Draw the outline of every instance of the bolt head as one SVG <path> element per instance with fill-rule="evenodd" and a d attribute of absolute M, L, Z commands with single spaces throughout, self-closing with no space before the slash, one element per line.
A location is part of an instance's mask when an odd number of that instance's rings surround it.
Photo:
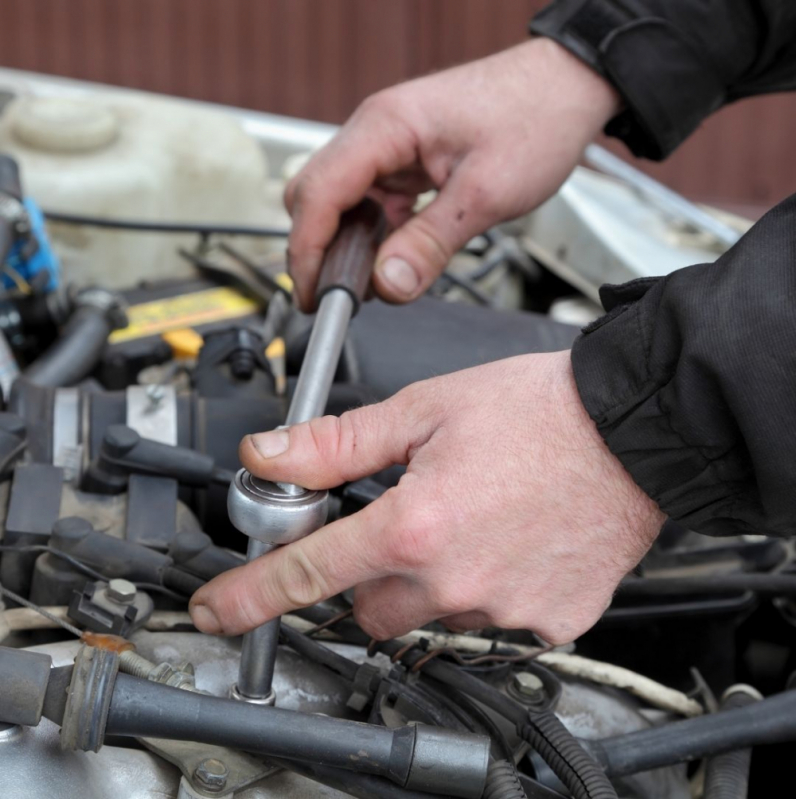
<path fill-rule="evenodd" d="M 216 758 L 207 758 L 200 762 L 194 773 L 195 780 L 206 790 L 210 792 L 220 792 L 225 788 L 229 774 L 229 771 L 224 762 Z"/>
<path fill-rule="evenodd" d="M 117 578 L 109 581 L 106 591 L 106 594 L 109 599 L 120 604 L 130 604 L 134 602 L 137 590 L 135 584 L 125 579 Z"/>
<path fill-rule="evenodd" d="M 541 699 L 544 693 L 544 685 L 540 678 L 535 674 L 528 672 L 519 672 L 513 676 L 513 688 L 522 696 L 532 700 L 536 700 Z"/>
<path fill-rule="evenodd" d="M 156 405 L 163 401 L 166 395 L 166 386 L 159 384 L 150 384 L 146 389 L 146 394 L 151 403 Z"/>

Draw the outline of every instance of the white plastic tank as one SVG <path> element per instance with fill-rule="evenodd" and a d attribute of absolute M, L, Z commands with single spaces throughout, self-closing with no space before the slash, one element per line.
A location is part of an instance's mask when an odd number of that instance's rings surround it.
<path fill-rule="evenodd" d="M 268 177 L 267 159 L 262 147 L 245 133 L 234 117 L 181 102 L 142 95 L 109 95 L 81 98 L 40 96 L 18 97 L 10 103 L 0 118 L 0 150 L 18 158 L 25 190 L 43 209 L 72 214 L 165 222 L 199 222 L 286 228 L 287 219 L 279 203 L 280 191 Z M 126 288 L 144 280 L 195 275 L 193 268 L 175 253 L 178 247 L 195 245 L 197 236 L 122 232 L 92 227 L 53 224 L 49 225 L 55 247 L 63 261 L 65 280 L 80 285 L 99 283 L 112 288 Z M 238 239 L 239 245 L 251 255 L 285 246 L 283 242 Z"/>

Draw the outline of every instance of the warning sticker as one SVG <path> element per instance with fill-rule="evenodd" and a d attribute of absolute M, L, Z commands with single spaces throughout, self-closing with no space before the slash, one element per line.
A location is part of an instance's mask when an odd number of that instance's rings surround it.
<path fill-rule="evenodd" d="M 246 316 L 257 312 L 259 306 L 256 302 L 229 288 L 220 287 L 197 292 L 148 302 L 131 306 L 127 310 L 129 322 L 127 327 L 113 332 L 108 340 L 112 344 L 157 335 L 169 330 L 196 326 Z"/>

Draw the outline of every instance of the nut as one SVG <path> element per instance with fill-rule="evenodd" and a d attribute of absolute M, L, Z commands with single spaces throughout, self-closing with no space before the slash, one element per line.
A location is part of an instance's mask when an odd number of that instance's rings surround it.
<path fill-rule="evenodd" d="M 219 793 L 224 790 L 229 775 L 229 771 L 226 765 L 220 760 L 216 758 L 207 758 L 200 762 L 193 775 L 196 782 L 199 785 L 206 791 L 212 793 Z"/>
<path fill-rule="evenodd" d="M 540 701 L 544 698 L 545 690 L 542 680 L 535 674 L 528 672 L 520 672 L 514 675 L 512 686 L 517 694 L 531 702 L 536 702 Z"/>
<path fill-rule="evenodd" d="M 125 579 L 120 578 L 110 579 L 106 590 L 106 594 L 109 599 L 117 603 L 126 605 L 134 602 L 136 595 L 136 586 L 131 582 Z"/>

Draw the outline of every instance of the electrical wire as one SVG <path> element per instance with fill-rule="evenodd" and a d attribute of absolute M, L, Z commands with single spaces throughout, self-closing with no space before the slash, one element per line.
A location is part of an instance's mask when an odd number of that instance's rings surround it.
<path fill-rule="evenodd" d="M 52 211 L 44 211 L 44 216 L 48 221 L 61 224 L 76 225 L 140 232 L 176 234 L 193 233 L 206 237 L 214 235 L 242 236 L 276 238 L 286 238 L 290 231 L 286 229 L 239 226 L 220 223 L 201 223 L 161 222 L 116 218 L 110 218 L 71 214 Z"/>
<path fill-rule="evenodd" d="M 78 559 L 68 554 L 47 545 L 26 545 L 22 546 L 10 545 L 0 545 L 0 552 L 16 552 L 20 553 L 31 552 L 48 553 L 63 560 L 93 579 L 107 582 L 109 578 Z M 151 583 L 134 583 L 140 590 L 157 592 L 183 602 L 188 598 L 164 586 Z"/>
<path fill-rule="evenodd" d="M 0 593 L 15 602 L 36 612 L 47 619 L 81 639 L 83 634 L 81 630 L 53 614 L 41 607 L 18 595 L 0 584 Z"/>
<path fill-rule="evenodd" d="M 441 273 L 440 278 L 448 281 L 451 285 L 461 289 L 468 293 L 479 305 L 492 306 L 492 300 L 476 286 L 472 284 L 469 280 L 449 271 Z"/>

